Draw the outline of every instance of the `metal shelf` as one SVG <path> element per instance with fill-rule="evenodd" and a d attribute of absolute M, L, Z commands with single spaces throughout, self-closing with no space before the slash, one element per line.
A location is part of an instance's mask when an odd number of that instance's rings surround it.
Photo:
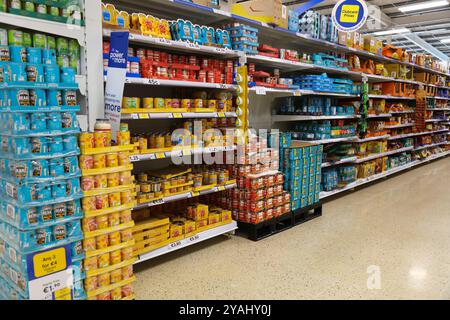
<path fill-rule="evenodd" d="M 444 145 L 448 143 L 449 142 L 445 141 L 443 142 L 437 143 L 421 146 L 414 149 L 414 151 L 417 151 L 430 148 L 435 147 L 442 145 Z"/>
<path fill-rule="evenodd" d="M 336 97 L 355 98 L 359 98 L 359 95 L 348 94 L 331 92 L 323 92 L 310 90 L 296 89 L 287 89 L 269 88 L 258 86 L 253 87 L 249 88 L 249 92 L 253 92 L 259 95 L 265 95 L 268 93 L 284 93 L 288 95 L 298 96 L 307 95 L 327 96 Z"/>
<path fill-rule="evenodd" d="M 196 244 L 215 237 L 235 231 L 238 227 L 237 226 L 237 221 L 233 221 L 228 224 L 216 227 L 196 234 L 188 238 L 173 242 L 160 248 L 144 254 L 141 254 L 135 264 L 149 260 L 168 253 Z"/>
<path fill-rule="evenodd" d="M 143 154 L 130 155 L 130 162 L 136 162 L 152 160 L 168 158 L 172 157 L 190 156 L 198 154 L 209 154 L 219 152 L 224 152 L 236 150 L 238 148 L 235 146 L 227 146 L 223 147 L 212 147 L 198 148 L 174 150 L 165 152 L 158 152 Z"/>
<path fill-rule="evenodd" d="M 441 133 L 449 131 L 448 129 L 440 129 L 442 130 L 430 131 L 415 133 L 405 134 L 396 136 L 392 136 L 387 140 L 396 140 L 401 139 L 418 136 L 424 135 L 435 134 Z"/>
<path fill-rule="evenodd" d="M 388 135 L 384 135 L 382 136 L 378 136 L 372 137 L 361 139 L 356 140 L 355 142 L 360 143 L 366 142 L 379 140 L 386 139 L 390 138 L 392 136 Z"/>
<path fill-rule="evenodd" d="M 392 114 L 388 113 L 384 114 L 370 114 L 366 117 L 369 119 L 377 118 L 381 118 L 392 117 Z"/>
<path fill-rule="evenodd" d="M 412 145 L 411 147 L 401 148 L 399 149 L 386 152 L 377 154 L 373 154 L 366 157 L 357 159 L 355 162 L 356 163 L 361 163 L 383 157 L 388 156 L 395 154 L 413 150 L 414 148 Z"/>
<path fill-rule="evenodd" d="M 405 97 L 395 96 L 385 95 L 369 94 L 368 97 L 371 98 L 378 99 L 382 99 L 403 100 L 415 100 L 415 97 Z"/>
<path fill-rule="evenodd" d="M 318 116 L 298 115 L 276 115 L 271 117 L 274 122 L 284 122 L 299 121 L 303 121 L 324 120 L 330 120 L 349 119 L 356 119 L 359 117 L 356 115 L 350 115 L 338 116 L 340 115 L 332 116 Z"/>
<path fill-rule="evenodd" d="M 180 118 L 184 119 L 207 118 L 236 118 L 237 114 L 234 112 L 191 112 L 171 113 L 173 112 L 167 113 L 162 113 L 154 112 L 144 113 L 140 112 L 138 113 L 130 113 L 122 114 L 121 117 L 122 120 L 127 120 L 134 119 L 132 120 L 145 119 L 175 119 Z"/>
<path fill-rule="evenodd" d="M 355 135 L 354 137 L 349 137 L 332 139 L 316 140 L 294 140 L 294 141 L 302 143 L 309 143 L 313 145 L 327 144 L 341 142 L 353 142 L 358 139 Z"/>
<path fill-rule="evenodd" d="M 408 124 L 393 125 L 391 126 L 385 126 L 385 129 L 393 129 L 400 128 L 411 127 L 415 125 L 411 123 Z"/>
<path fill-rule="evenodd" d="M 218 89 L 227 90 L 231 90 L 235 91 L 237 87 L 236 85 L 225 84 L 209 83 L 190 81 L 168 80 L 161 79 L 157 79 L 139 78 L 127 77 L 125 81 L 126 84 L 139 85 L 159 86 L 176 87 L 180 87 L 203 88 Z M 105 80 L 106 82 L 106 75 Z"/>
<path fill-rule="evenodd" d="M 325 168 L 341 164 L 350 163 L 352 163 L 356 161 L 357 159 L 356 155 L 355 157 L 351 157 L 339 160 L 340 161 L 333 161 L 322 163 L 322 168 Z"/>

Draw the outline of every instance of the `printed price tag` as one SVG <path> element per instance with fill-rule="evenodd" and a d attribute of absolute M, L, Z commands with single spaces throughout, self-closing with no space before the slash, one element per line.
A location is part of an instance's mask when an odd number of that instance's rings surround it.
<path fill-rule="evenodd" d="M 131 155 L 130 157 L 130 161 L 135 162 L 135 161 L 139 161 L 139 156 L 135 155 Z"/>
<path fill-rule="evenodd" d="M 218 191 L 224 191 L 225 190 L 225 186 L 219 186 L 218 189 Z"/>
<path fill-rule="evenodd" d="M 262 87 L 258 87 L 257 89 L 256 87 L 256 94 L 259 95 L 266 95 L 266 89 Z"/>
<path fill-rule="evenodd" d="M 158 199 L 153 201 L 152 201 L 148 203 L 149 208 L 151 206 L 153 206 L 163 204 L 165 203 L 164 199 Z"/>
<path fill-rule="evenodd" d="M 227 89 L 230 87 L 226 84 L 219 84 L 218 87 L 220 89 Z"/>
<path fill-rule="evenodd" d="M 139 114 L 139 118 L 142 119 L 149 119 L 149 117 L 150 119 L 149 114 L 144 114 L 146 113 L 142 114 Z"/>
<path fill-rule="evenodd" d="M 225 117 L 225 113 L 223 112 L 219 112 L 218 115 L 219 118 L 224 118 Z"/>
<path fill-rule="evenodd" d="M 192 242 L 196 241 L 200 239 L 200 237 L 197 233 L 197 235 L 195 235 L 189 238 L 189 241 Z"/>
<path fill-rule="evenodd" d="M 181 113 L 173 113 L 173 118 L 182 118 L 183 117 Z"/>
<path fill-rule="evenodd" d="M 167 39 L 163 38 L 159 38 L 159 43 L 164 44 L 169 44 L 170 46 L 171 42 L 171 41 Z"/>
<path fill-rule="evenodd" d="M 139 118 L 138 114 L 131 114 L 131 118 L 135 120 L 138 119 L 139 119 Z"/>
<path fill-rule="evenodd" d="M 173 249 L 178 247 L 181 246 L 182 242 L 181 244 L 181 241 L 176 241 L 176 242 L 169 244 L 169 249 Z"/>
<path fill-rule="evenodd" d="M 160 85 L 160 81 L 156 79 L 148 79 L 147 83 L 150 85 Z"/>
<path fill-rule="evenodd" d="M 156 156 L 157 159 L 162 159 L 166 157 L 165 154 L 166 153 L 157 153 Z"/>
<path fill-rule="evenodd" d="M 198 49 L 196 50 L 200 49 L 200 46 L 198 44 L 189 42 L 187 42 L 185 43 L 187 48 L 194 49 Z"/>
<path fill-rule="evenodd" d="M 294 92 L 294 96 L 301 96 L 302 94 L 300 90 L 295 90 Z"/>

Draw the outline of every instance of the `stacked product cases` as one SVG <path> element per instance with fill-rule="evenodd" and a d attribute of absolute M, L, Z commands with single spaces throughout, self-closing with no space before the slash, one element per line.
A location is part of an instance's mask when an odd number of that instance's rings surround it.
<path fill-rule="evenodd" d="M 268 139 L 250 135 L 248 144 L 238 147 L 241 149 L 236 158 L 236 164 L 230 167 L 237 182 L 238 187 L 228 191 L 218 196 L 215 203 L 221 206 L 232 210 L 234 219 L 242 222 L 255 224 L 275 218 L 291 212 L 290 203 L 290 196 L 283 188 L 284 177 L 282 173 L 278 171 L 279 167 L 279 153 L 278 148 L 268 148 Z"/>
<path fill-rule="evenodd" d="M 290 192 L 292 209 L 294 211 L 298 209 L 310 206 L 320 201 L 321 171 L 323 152 L 323 145 L 311 145 L 307 143 L 292 142 L 289 134 L 282 134 L 280 138 L 280 167 L 285 176 L 285 188 Z"/>
<path fill-rule="evenodd" d="M 133 272 L 133 264 L 135 260 L 133 253 L 134 240 L 132 234 L 132 229 L 134 225 L 131 214 L 131 210 L 135 204 L 134 179 L 131 173 L 133 167 L 130 162 L 129 152 L 134 148 L 130 143 L 130 132 L 124 127 L 117 134 L 117 143 L 112 143 L 111 126 L 107 120 L 97 120 L 94 133 L 83 133 L 80 137 L 80 145 L 81 149 L 80 164 L 82 171 L 81 185 L 84 195 L 82 206 L 85 214 L 83 221 L 84 240 L 83 245 L 86 255 L 84 262 L 84 267 L 86 274 L 84 285 L 89 300 L 126 300 L 135 298 L 131 284 L 135 279 Z"/>
<path fill-rule="evenodd" d="M 80 130 L 76 117 L 79 108 L 76 97 L 75 69 L 71 68 L 60 68 L 57 64 L 54 50 L 23 46 L 23 38 L 13 31 L 15 44 L 2 49 L 3 56 L 0 65 L 0 136 L 2 147 L 0 154 L 0 190 L 0 297 L 7 299 L 26 299 L 35 298 L 29 291 L 30 277 L 35 277 L 27 260 L 36 253 L 65 246 L 66 254 L 65 262 L 74 272 L 69 298 L 79 299 L 83 297 L 81 261 L 83 257 L 81 241 L 83 237 L 81 225 L 82 214 L 80 200 L 82 196 L 79 179 L 80 173 L 77 156 L 79 152 L 77 136 Z M 56 298 L 50 294 L 46 299 Z"/>

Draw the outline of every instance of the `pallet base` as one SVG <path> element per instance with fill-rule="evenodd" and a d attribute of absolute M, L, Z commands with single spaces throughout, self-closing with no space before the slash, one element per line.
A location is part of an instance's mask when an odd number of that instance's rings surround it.
<path fill-rule="evenodd" d="M 306 222 L 318 217 L 322 216 L 322 203 L 317 203 L 310 206 L 302 208 L 296 210 L 273 219 L 256 224 L 242 222 L 238 222 L 238 233 L 246 234 L 248 239 L 254 241 L 258 241 L 274 235 L 298 225 Z"/>

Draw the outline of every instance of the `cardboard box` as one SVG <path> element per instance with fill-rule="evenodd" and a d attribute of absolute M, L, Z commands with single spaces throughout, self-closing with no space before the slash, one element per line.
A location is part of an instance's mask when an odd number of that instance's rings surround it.
<path fill-rule="evenodd" d="M 281 28 L 288 30 L 289 28 L 289 9 L 287 9 L 287 6 L 283 5 L 281 7 L 281 13 L 280 22 L 278 26 Z"/>
<path fill-rule="evenodd" d="M 281 0 L 253 0 L 244 2 L 231 5 L 231 13 L 250 19 L 278 26 L 282 24 L 282 4 Z M 285 14 L 287 21 L 287 11 Z"/>

